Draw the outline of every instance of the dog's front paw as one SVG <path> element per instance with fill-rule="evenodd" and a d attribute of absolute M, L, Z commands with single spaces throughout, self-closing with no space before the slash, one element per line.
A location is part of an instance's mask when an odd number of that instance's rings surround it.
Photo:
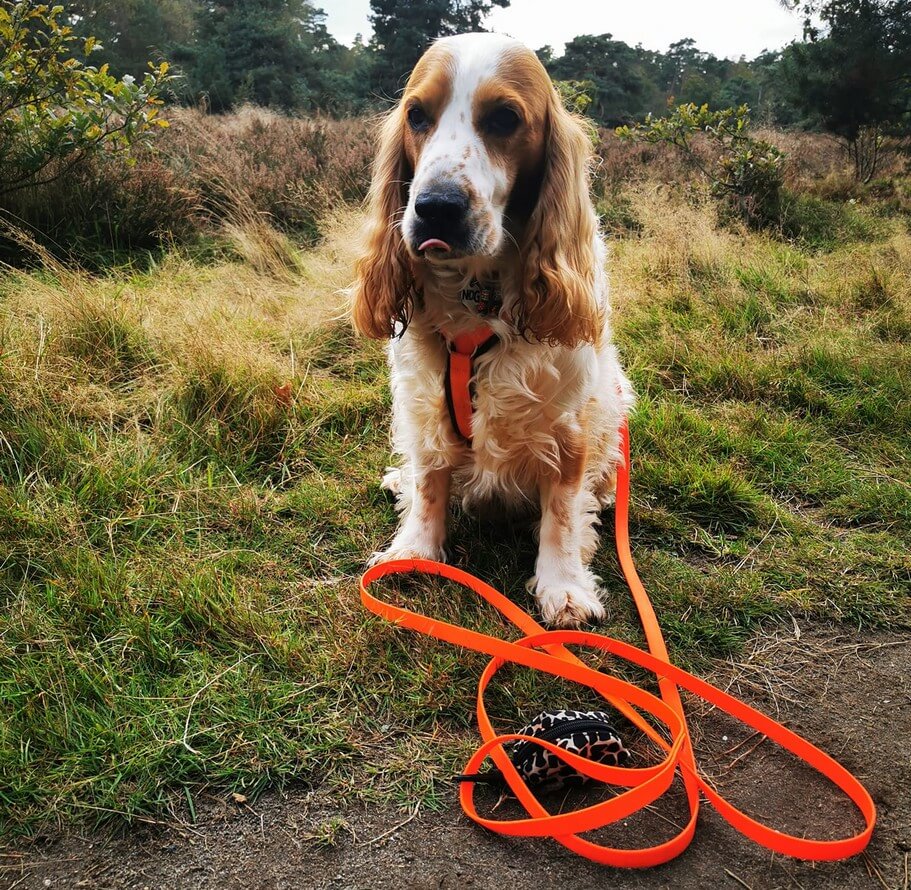
<path fill-rule="evenodd" d="M 437 562 L 446 562 L 447 556 L 444 548 L 425 541 L 413 540 L 401 540 L 396 537 L 385 551 L 378 551 L 373 553 L 368 561 L 368 568 L 380 563 L 401 560 L 421 559 Z"/>
<path fill-rule="evenodd" d="M 587 573 L 579 579 L 557 579 L 544 581 L 535 575 L 528 583 L 528 588 L 535 596 L 544 622 L 551 627 L 560 628 L 574 628 L 589 623 L 596 623 L 602 621 L 606 615 L 595 576 Z"/>
<path fill-rule="evenodd" d="M 387 467 L 386 471 L 381 481 L 381 488 L 389 493 L 396 498 L 400 496 L 402 489 L 402 472 L 400 468 L 396 467 Z"/>

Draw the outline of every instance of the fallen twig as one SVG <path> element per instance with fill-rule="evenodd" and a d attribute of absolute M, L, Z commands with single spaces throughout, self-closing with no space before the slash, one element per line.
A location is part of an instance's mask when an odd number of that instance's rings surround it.
<path fill-rule="evenodd" d="M 736 758 L 725 768 L 724 772 L 727 772 L 742 760 L 751 754 L 768 738 L 764 734 L 752 747 L 742 753 Z"/>
<path fill-rule="evenodd" d="M 892 890 L 885 881 L 881 873 L 872 860 L 868 852 L 863 852 L 863 859 L 871 878 L 875 876 L 884 890 Z"/>
<path fill-rule="evenodd" d="M 362 846 L 370 846 L 386 838 L 411 822 L 417 815 L 419 811 L 419 805 L 415 805 L 413 810 L 409 817 L 376 837 L 363 843 Z"/>
<path fill-rule="evenodd" d="M 726 868 L 724 872 L 747 890 L 752 890 L 751 886 L 733 872 Z"/>

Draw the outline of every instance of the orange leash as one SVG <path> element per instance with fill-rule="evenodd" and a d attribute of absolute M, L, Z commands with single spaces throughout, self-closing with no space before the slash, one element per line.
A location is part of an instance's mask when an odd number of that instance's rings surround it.
<path fill-rule="evenodd" d="M 634 868 L 659 865 L 680 855 L 689 845 L 695 833 L 701 793 L 727 822 L 748 838 L 773 851 L 805 860 L 836 860 L 856 855 L 867 847 L 876 821 L 876 807 L 864 786 L 838 762 L 783 725 L 714 686 L 671 664 L 657 618 L 633 563 L 629 541 L 629 441 L 626 427 L 622 430 L 623 463 L 618 469 L 616 512 L 616 543 L 621 566 L 637 607 L 649 652 L 605 635 L 578 631 L 547 631 L 514 602 L 479 579 L 452 566 L 425 560 L 401 560 L 378 564 L 364 573 L 359 586 L 364 607 L 397 625 L 492 657 L 478 682 L 477 719 L 483 743 L 467 762 L 464 773 L 475 774 L 489 756 L 529 816 L 513 820 L 488 819 L 476 812 L 473 781 L 462 783 L 459 796 L 465 814 L 478 824 L 503 835 L 550 837 L 581 856 L 605 865 Z M 758 821 L 726 801 L 698 770 L 679 690 L 683 688 L 786 749 L 828 779 L 856 805 L 866 825 L 858 834 L 838 840 L 819 840 L 783 833 Z M 497 734 L 487 714 L 483 693 L 499 669 L 506 663 L 518 664 L 577 683 L 601 695 L 665 750 L 664 760 L 654 766 L 634 768 L 609 766 L 583 758 L 543 740 L 515 734 Z M 370 592 L 371 584 L 384 577 L 412 573 L 431 574 L 453 581 L 479 594 L 525 635 L 514 643 L 435 619 L 381 600 Z M 625 789 L 605 802 L 557 815 L 547 810 L 520 777 L 503 744 L 519 740 L 531 741 L 550 751 L 579 772 L 595 780 Z M 672 785 L 679 768 L 691 812 L 688 822 L 676 837 L 659 845 L 636 849 L 613 848 L 581 838 L 582 833 L 612 825 L 656 801 Z M 660 697 L 607 673 L 587 666 L 566 648 L 568 643 L 597 649 L 649 671 L 657 678 Z M 643 715 L 648 715 L 664 730 L 660 733 Z"/>

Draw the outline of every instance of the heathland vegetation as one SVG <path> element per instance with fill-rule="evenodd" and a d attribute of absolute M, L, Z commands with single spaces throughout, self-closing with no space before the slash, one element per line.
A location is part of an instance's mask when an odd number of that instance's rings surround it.
<path fill-rule="evenodd" d="M 385 800 L 437 796 L 464 753 L 480 660 L 402 635 L 362 613 L 355 582 L 365 558 L 393 532 L 395 513 L 378 486 L 388 456 L 389 397 L 382 349 L 355 339 L 342 314 L 372 152 L 371 118 L 298 115 L 236 102 L 270 97 L 231 93 L 224 115 L 166 103 L 172 71 L 156 68 L 156 83 L 128 82 L 109 120 L 60 119 L 58 103 L 4 106 L 11 80 L 0 79 L 0 148 L 16 142 L 24 118 L 48 139 L 34 182 L 0 192 L 5 264 L 0 284 L 0 826 L 25 832 L 54 818 L 144 817 L 193 804 L 207 787 L 251 795 L 292 780 Z M 772 126 L 762 112 L 684 105 L 622 131 L 596 128 L 595 200 L 611 239 L 615 337 L 640 397 L 633 422 L 633 548 L 677 661 L 705 666 L 734 652 L 760 628 L 783 619 L 911 628 L 911 191 L 899 114 L 858 123 L 858 135 L 875 127 L 876 169 L 868 179 L 831 134 Z M 452 558 L 528 605 L 522 582 L 531 572 L 534 551 L 528 528 L 496 528 L 455 513 Z M 636 641 L 638 632 L 610 546 L 611 516 L 604 516 L 606 539 L 595 562 L 609 595 L 608 632 Z M 562 696 L 518 672 L 493 696 L 493 712 L 505 727 Z M 104 87 L 127 43 L 107 43 L 112 68 L 59 72 L 78 102 Z M 495 619 L 461 597 L 435 594 L 430 602 L 445 615 L 492 628 Z M 119 3 L 120 10 L 161 14 L 164 27 L 213 6 Z M 558 72 L 569 102 L 600 102 L 584 77 Z M 127 142 L 104 134 L 133 106 L 138 124 Z M 83 4 L 73 4 L 72 26 L 106 25 Z M 224 15 L 254 4 L 218 4 Z"/>

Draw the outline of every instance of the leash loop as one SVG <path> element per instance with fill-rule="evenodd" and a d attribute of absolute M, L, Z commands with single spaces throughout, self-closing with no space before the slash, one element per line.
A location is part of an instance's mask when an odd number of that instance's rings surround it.
<path fill-rule="evenodd" d="M 485 828 L 507 836 L 549 837 L 581 856 L 614 867 L 641 868 L 662 864 L 680 855 L 693 839 L 702 795 L 735 830 L 771 851 L 806 860 L 839 860 L 855 855 L 867 848 L 876 820 L 876 808 L 866 788 L 844 767 L 813 744 L 761 712 L 671 663 L 657 618 L 632 561 L 628 533 L 629 497 L 629 438 L 625 425 L 622 432 L 623 463 L 618 469 L 616 515 L 616 544 L 621 566 L 639 612 L 649 651 L 603 634 L 569 630 L 548 631 L 519 606 L 485 582 L 453 566 L 426 560 L 396 560 L 372 566 L 360 579 L 361 602 L 371 612 L 397 625 L 460 647 L 492 656 L 478 682 L 477 719 L 483 743 L 471 757 L 462 772 L 474 775 L 489 757 L 527 813 L 527 818 L 500 820 L 481 816 L 474 805 L 475 782 L 466 776 L 460 787 L 460 804 L 468 817 Z M 864 820 L 864 828 L 852 836 L 833 840 L 813 839 L 782 832 L 755 819 L 726 800 L 698 769 L 679 692 L 682 688 L 779 745 L 826 778 L 854 803 Z M 658 764 L 646 767 L 622 767 L 596 763 L 536 737 L 497 733 L 488 715 L 483 695 L 498 671 L 506 664 L 518 664 L 595 690 L 642 730 L 665 754 Z M 525 635 L 513 642 L 453 624 L 389 603 L 370 592 L 371 585 L 385 577 L 410 574 L 434 575 L 458 583 L 489 603 Z M 602 803 L 559 814 L 550 813 L 520 776 L 503 745 L 517 741 L 533 741 L 588 777 L 623 790 Z M 658 800 L 679 776 L 683 782 L 690 813 L 686 826 L 669 841 L 638 849 L 613 848 L 582 838 L 583 833 L 612 825 Z M 566 647 L 571 645 L 599 650 L 656 676 L 660 697 L 605 671 L 588 666 Z"/>

